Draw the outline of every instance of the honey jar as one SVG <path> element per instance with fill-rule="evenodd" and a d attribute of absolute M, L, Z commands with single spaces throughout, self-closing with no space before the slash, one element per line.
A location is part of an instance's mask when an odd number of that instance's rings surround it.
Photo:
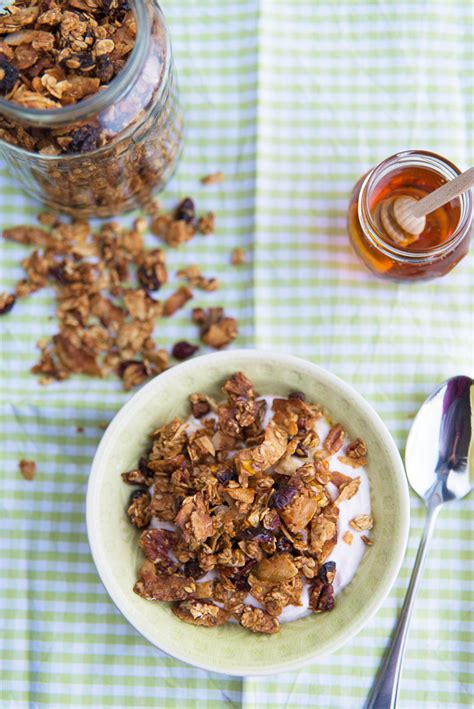
<path fill-rule="evenodd" d="M 388 158 L 370 171 L 359 180 L 353 189 L 348 214 L 348 228 L 351 242 L 356 253 L 371 272 L 380 277 L 397 281 L 430 280 L 447 274 L 468 253 L 472 218 L 472 193 L 468 191 L 427 215 L 425 229 L 416 238 L 403 246 L 393 241 L 386 231 L 380 218 L 381 205 L 387 200 L 405 196 L 419 200 L 460 174 L 460 170 L 448 160 L 434 153 L 416 150 L 398 153 Z"/>

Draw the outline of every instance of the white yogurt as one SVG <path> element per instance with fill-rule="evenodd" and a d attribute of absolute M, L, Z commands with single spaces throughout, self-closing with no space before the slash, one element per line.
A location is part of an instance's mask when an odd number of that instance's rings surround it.
<path fill-rule="evenodd" d="M 340 472 L 352 478 L 361 477 L 360 488 L 355 496 L 341 503 L 339 510 L 338 527 L 338 540 L 327 561 L 334 561 L 336 565 L 336 576 L 333 583 L 335 596 L 353 579 L 366 548 L 360 534 L 349 527 L 349 522 L 358 515 L 370 515 L 371 510 L 370 499 L 370 486 L 368 476 L 364 467 L 354 469 L 338 460 L 338 456 L 343 456 L 350 441 L 347 441 L 343 448 L 328 460 L 331 470 Z M 301 599 L 301 606 L 290 605 L 283 609 L 279 617 L 280 622 L 288 622 L 306 616 L 312 612 L 309 608 L 309 584 L 304 584 Z M 322 417 L 316 421 L 316 430 L 322 443 L 331 427 L 326 417 Z M 263 424 L 265 429 L 273 414 L 272 403 L 276 396 L 260 397 L 268 403 Z M 172 523 L 162 522 L 153 517 L 150 527 L 173 530 L 177 528 Z M 189 433 L 193 433 L 201 427 L 201 421 L 191 416 L 186 422 Z M 333 500 L 338 496 L 337 488 L 331 483 L 326 487 Z M 350 545 L 343 541 L 343 535 L 349 530 L 353 536 L 352 544 Z M 258 607 L 262 607 L 260 603 L 249 594 L 245 602 Z M 210 580 L 216 576 L 215 572 L 209 572 L 201 581 Z M 205 418 L 217 418 L 216 414 L 211 413 Z"/>

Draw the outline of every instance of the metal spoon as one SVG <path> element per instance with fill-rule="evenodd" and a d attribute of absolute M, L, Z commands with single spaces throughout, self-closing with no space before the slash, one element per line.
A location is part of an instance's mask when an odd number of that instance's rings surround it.
<path fill-rule="evenodd" d="M 470 377 L 459 376 L 449 379 L 431 393 L 420 409 L 414 421 L 407 441 L 405 461 L 408 480 L 413 489 L 424 501 L 427 508 L 426 523 L 402 610 L 386 656 L 365 705 L 365 709 L 396 709 L 400 678 L 410 620 L 439 510 L 444 504 L 462 498 L 470 492 L 474 475 L 474 438 L 473 431 L 474 383 Z"/>

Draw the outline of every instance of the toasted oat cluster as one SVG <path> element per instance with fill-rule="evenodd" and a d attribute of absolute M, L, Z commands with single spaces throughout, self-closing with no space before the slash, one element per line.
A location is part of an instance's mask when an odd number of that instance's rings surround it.
<path fill-rule="evenodd" d="M 134 15 L 125 0 L 17 0 L 6 8 L 5 13 L 0 15 L 0 96 L 28 108 L 45 109 L 59 108 L 76 103 L 95 94 L 112 80 L 122 69 L 135 44 L 136 26 Z"/>
<path fill-rule="evenodd" d="M 130 230 L 121 228 L 116 222 L 105 223 L 95 234 L 86 221 L 63 222 L 50 213 L 40 214 L 41 226 L 19 226 L 6 229 L 3 234 L 6 239 L 34 247 L 32 253 L 21 262 L 27 276 L 17 283 L 14 293 L 0 293 L 0 316 L 12 311 L 16 300 L 48 286 L 55 287 L 59 330 L 52 338 L 45 338 L 38 343 L 41 353 L 40 360 L 32 369 L 42 383 L 67 379 L 72 373 L 103 377 L 114 371 L 121 379 L 126 390 L 165 370 L 168 365 L 168 352 L 158 347 L 152 335 L 159 318 L 172 316 L 193 298 L 192 288 L 214 291 L 219 285 L 217 279 L 205 277 L 196 265 L 178 271 L 177 277 L 186 281 L 188 285 L 181 285 L 162 303 L 154 295 L 169 279 L 164 250 L 160 248 L 145 249 L 143 237 L 146 221 L 140 218 Z M 205 309 L 195 308 L 191 317 L 200 329 L 202 341 L 209 346 L 220 349 L 237 337 L 237 324 L 234 318 L 225 316 L 222 307 Z M 159 236 L 169 244 L 168 233 L 185 228 L 189 239 L 200 230 L 193 201 L 186 197 L 171 214 L 161 215 L 168 227 Z M 181 361 L 198 351 L 196 346 L 181 340 L 173 349 L 173 356 Z"/>
<path fill-rule="evenodd" d="M 173 172 L 181 150 L 183 121 L 179 103 L 165 25 L 157 6 L 153 6 L 148 27 L 139 29 L 133 9 L 126 0 L 13 0 L 0 15 L 0 97 L 7 100 L 20 113 L 15 118 L 7 109 L 0 114 L 0 140 L 35 154 L 29 176 L 34 195 L 50 207 L 77 217 L 107 217 L 148 203 L 154 192 L 163 188 Z M 150 33 L 150 43 L 145 60 L 128 79 L 124 88 L 95 106 L 89 106 L 83 116 L 61 120 L 61 111 L 103 92 L 112 81 L 125 68 L 140 31 Z M 21 117 L 21 109 L 58 110 L 53 122 Z M 13 171 L 18 175 L 18 167 L 9 150 L 4 149 L 5 156 Z"/>
<path fill-rule="evenodd" d="M 150 452 L 139 460 L 138 467 L 121 475 L 125 482 L 138 488 L 132 493 L 127 512 L 131 524 L 142 530 L 138 545 L 146 556 L 133 591 L 145 599 L 174 602 L 173 611 L 182 621 L 211 628 L 232 619 L 253 632 L 275 634 L 280 628 L 279 616 L 287 605 L 301 606 L 304 585 L 309 585 L 309 608 L 316 613 L 333 609 L 336 563 L 327 560 L 337 542 L 339 507 L 358 493 L 361 477 L 352 478 L 330 469 L 329 459 L 344 446 L 345 433 L 340 425 L 334 425 L 325 439 L 320 441 L 315 424 L 324 414 L 318 405 L 308 403 L 300 391 L 274 400 L 268 413 L 266 400 L 258 397 L 251 382 L 242 372 L 234 373 L 222 386 L 227 399 L 220 404 L 204 394 L 190 395 L 191 418 L 186 422 L 176 418 L 152 432 Z M 367 449 L 361 438 L 345 449 L 354 469 L 366 463 Z M 353 530 L 370 530 L 373 520 L 367 515 L 354 519 Z M 332 497 L 327 487 L 330 482 L 336 492 Z"/>

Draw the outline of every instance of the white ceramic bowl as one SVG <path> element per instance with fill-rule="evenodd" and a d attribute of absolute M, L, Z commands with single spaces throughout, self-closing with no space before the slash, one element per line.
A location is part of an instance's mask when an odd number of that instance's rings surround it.
<path fill-rule="evenodd" d="M 211 354 L 195 358 L 168 370 L 148 383 L 121 409 L 107 428 L 94 458 L 87 493 L 87 529 L 94 561 L 107 592 L 127 620 L 148 640 L 166 653 L 203 669 L 237 675 L 258 675 L 290 670 L 338 648 L 354 636 L 377 610 L 387 595 L 397 575 L 405 552 L 409 525 L 409 504 L 408 489 L 402 461 L 390 433 L 370 405 L 349 385 L 315 364 L 288 355 L 249 350 Z M 371 488 L 371 505 L 376 525 L 371 535 L 375 545 L 366 551 L 354 578 L 338 596 L 334 610 L 324 614 L 314 614 L 283 625 L 279 633 L 271 636 L 253 634 L 232 623 L 211 629 L 184 624 L 172 614 L 168 604 L 146 601 L 132 591 L 142 557 L 137 545 L 138 531 L 130 526 L 125 512 L 131 489 L 121 481 L 120 473 L 133 468 L 147 448 L 148 434 L 158 425 L 176 416 L 188 417 L 188 394 L 198 391 L 221 397 L 220 388 L 228 376 L 238 370 L 243 371 L 254 383 L 259 394 L 287 395 L 292 390 L 304 391 L 309 401 L 320 403 L 346 430 L 351 438 L 361 435 L 369 447 L 369 462 L 367 467 Z"/>

